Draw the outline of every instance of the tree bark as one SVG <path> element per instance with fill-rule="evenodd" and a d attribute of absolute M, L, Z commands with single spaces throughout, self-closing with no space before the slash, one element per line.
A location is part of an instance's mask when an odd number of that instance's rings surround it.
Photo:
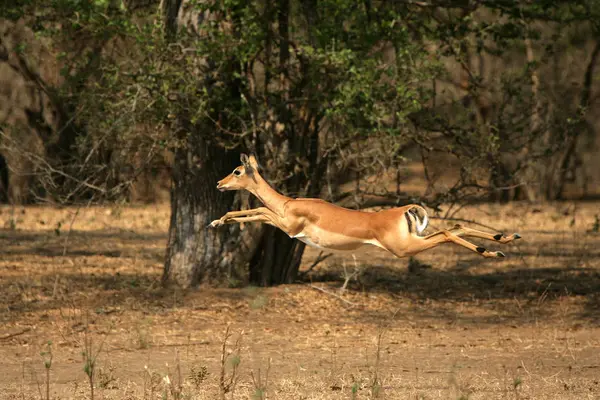
<path fill-rule="evenodd" d="M 236 208 L 235 192 L 222 193 L 216 189 L 217 181 L 229 174 L 239 163 L 239 153 L 227 151 L 213 139 L 219 133 L 212 122 L 208 120 L 193 125 L 184 113 L 177 116 L 177 122 L 173 128 L 180 143 L 175 149 L 171 195 L 171 215 L 168 244 L 163 275 L 163 283 L 173 282 L 183 287 L 193 287 L 201 284 L 218 285 L 237 285 L 247 282 L 247 269 L 248 261 L 252 256 L 256 241 L 253 237 L 260 228 L 249 226 L 242 234 L 239 225 L 227 225 L 217 229 L 207 228 L 210 222 Z M 177 16 L 183 0 L 166 0 L 162 3 L 166 34 L 169 40 L 175 40 L 177 31 Z M 226 84 L 231 87 L 232 98 L 239 97 L 235 79 L 225 79 Z M 210 86 L 207 78 L 204 84 Z"/>
<path fill-rule="evenodd" d="M 168 245 L 163 278 L 164 283 L 172 281 L 183 287 L 192 287 L 200 284 L 219 285 L 239 285 L 247 280 L 245 271 L 248 259 L 247 253 L 252 247 L 252 238 L 240 234 L 239 225 L 228 225 L 217 229 L 207 228 L 208 224 L 232 209 L 234 205 L 234 192 L 222 193 L 216 189 L 217 181 L 225 176 L 239 164 L 239 154 L 229 152 L 205 139 L 204 135 L 195 132 L 188 134 L 185 145 L 176 150 L 171 195 L 171 216 Z"/>
<path fill-rule="evenodd" d="M 580 103 L 578 112 L 583 113 L 580 117 L 582 119 L 573 130 L 569 139 L 564 156 L 560 162 L 558 184 L 556 189 L 555 198 L 563 198 L 565 186 L 567 181 L 566 177 L 569 171 L 569 165 L 574 164 L 574 159 L 577 158 L 577 148 L 578 140 L 588 128 L 585 119 L 585 114 L 589 108 L 594 72 L 595 66 L 600 53 L 600 40 L 595 45 L 585 71 L 580 98 Z"/>
<path fill-rule="evenodd" d="M 278 284 L 293 283 L 297 275 L 305 244 L 295 239 L 291 239 L 283 232 L 273 227 L 267 227 L 261 238 L 256 251 L 250 263 L 250 273 L 249 278 L 251 283 L 260 286 L 270 286 Z"/>
<path fill-rule="evenodd" d="M 171 216 L 168 245 L 162 282 L 174 282 L 183 287 L 194 287 L 202 284 L 215 285 L 237 285 L 247 283 L 249 276 L 252 283 L 264 286 L 292 282 L 295 278 L 301 258 L 303 247 L 275 228 L 256 224 L 246 224 L 243 232 L 237 224 L 227 225 L 214 229 L 207 229 L 208 224 L 228 212 L 239 208 L 233 192 L 220 193 L 216 188 L 217 182 L 239 165 L 239 150 L 229 152 L 210 138 L 220 134 L 215 131 L 211 121 L 200 122 L 197 126 L 192 126 L 185 115 L 180 115 L 178 129 L 182 144 L 176 149 L 171 198 Z M 177 13 L 182 4 L 182 0 L 165 0 L 163 8 L 167 38 L 174 39 L 177 31 Z M 239 86 L 233 67 L 222 69 L 223 81 L 230 86 L 231 100 L 240 99 Z M 227 117 L 213 115 L 213 120 L 218 120 L 222 126 L 227 126 Z M 232 67 L 240 64 L 231 61 Z"/>
<path fill-rule="evenodd" d="M 293 282 L 296 278 L 305 246 L 305 244 L 297 240 L 289 238 L 287 234 L 273 227 L 268 226 L 261 237 L 258 246 L 250 263 L 250 271 L 249 278 L 251 283 L 260 286 L 268 286 Z M 277 9 L 277 20 L 279 39 L 279 57 L 278 62 L 279 78 L 280 104 L 277 108 L 278 121 L 285 126 L 284 136 L 277 138 L 275 134 L 266 139 L 277 148 L 284 147 L 283 141 L 287 141 L 286 146 L 292 149 L 296 148 L 295 144 L 300 139 L 295 131 L 291 118 L 291 111 L 286 101 L 289 95 L 289 84 L 287 75 L 288 63 L 290 55 L 289 50 L 289 19 L 290 5 L 289 0 L 280 0 L 275 2 Z M 298 193 L 302 189 L 295 178 L 288 183 L 287 191 Z"/>
<path fill-rule="evenodd" d="M 8 201 L 8 179 L 9 173 L 8 166 L 4 157 L 0 153 L 0 203 L 4 203 Z"/>

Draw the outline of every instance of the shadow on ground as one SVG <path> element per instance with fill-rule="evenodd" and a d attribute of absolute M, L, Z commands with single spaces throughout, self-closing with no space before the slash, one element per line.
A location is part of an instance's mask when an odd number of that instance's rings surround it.
<path fill-rule="evenodd" d="M 591 323 L 600 325 L 600 272 L 592 269 L 571 267 L 559 268 L 523 268 L 521 264 L 513 264 L 500 271 L 472 274 L 467 264 L 477 264 L 476 260 L 469 262 L 461 261 L 458 267 L 442 271 L 428 265 L 422 265 L 417 262 L 411 263 L 408 269 L 399 270 L 390 266 L 376 265 L 364 269 L 359 278 L 350 282 L 348 288 L 359 292 L 380 293 L 387 293 L 400 298 L 407 298 L 417 303 L 431 300 L 478 304 L 484 302 L 492 303 L 499 300 L 512 300 L 526 307 L 533 305 L 538 307 L 545 302 L 577 297 L 585 299 L 585 312 L 577 317 Z M 313 273 L 308 281 L 313 283 L 322 282 L 331 284 L 335 287 L 341 287 L 344 281 L 341 269 L 330 271 Z M 426 309 L 422 312 L 434 314 L 433 310 Z"/>
<path fill-rule="evenodd" d="M 153 259 L 158 262 L 164 261 L 164 243 L 166 243 L 167 235 L 160 233 L 150 233 L 140 234 L 132 231 L 118 230 L 88 231 L 80 231 L 74 230 L 69 233 L 57 234 L 51 231 L 40 232 L 0 230 L 0 257 L 26 256 L 62 257 L 66 255 L 72 257 L 80 257 L 96 256 L 114 258 L 135 256 Z M 156 248 L 157 242 L 161 246 Z"/>
<path fill-rule="evenodd" d="M 76 265 L 66 265 L 63 255 L 65 239 L 51 233 L 0 231 L 0 261 L 5 261 L 0 281 L 0 299 L 10 313 L 23 313 L 58 308 L 67 300 L 87 299 L 97 307 L 117 307 L 127 301 L 140 307 L 159 308 L 177 306 L 173 288 L 163 288 L 160 281 L 166 236 L 162 234 L 139 234 L 127 231 L 74 231 L 70 233 L 67 259 L 76 260 Z M 522 263 L 506 264 L 490 272 L 477 272 L 482 263 L 479 257 L 464 257 L 452 268 L 442 270 L 412 260 L 408 269 L 378 264 L 377 258 L 364 267 L 359 279 L 351 281 L 348 288 L 356 292 L 383 293 L 418 304 L 433 301 L 473 304 L 484 302 L 491 304 L 499 300 L 512 300 L 524 305 L 576 297 L 585 301 L 584 312 L 576 317 L 593 324 L 600 324 L 600 269 L 575 267 L 575 261 L 560 268 L 535 266 L 527 269 Z M 583 258 L 599 258 L 599 250 L 572 250 L 559 249 L 560 243 L 549 242 L 540 248 L 524 247 L 521 256 Z M 343 282 L 339 268 L 311 271 L 309 281 L 332 283 L 332 287 L 340 287 Z M 248 299 L 248 290 L 231 289 L 219 291 L 219 296 L 225 300 L 236 301 Z M 34 267 L 28 265 L 28 255 L 43 259 Z M 92 256 L 105 258 L 101 261 L 83 263 L 83 258 Z M 423 307 L 422 312 L 441 317 L 436 310 Z M 472 321 L 480 324 L 486 320 Z"/>

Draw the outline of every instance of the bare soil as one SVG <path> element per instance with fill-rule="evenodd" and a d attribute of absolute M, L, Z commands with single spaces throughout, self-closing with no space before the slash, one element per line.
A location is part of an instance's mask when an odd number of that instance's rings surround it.
<path fill-rule="evenodd" d="M 309 399 L 600 399 L 600 234 L 594 231 L 595 215 L 600 213 L 600 203 L 559 203 L 545 205 L 486 205 L 462 209 L 456 217 L 476 220 L 508 233 L 519 232 L 524 238 L 513 244 L 484 243 L 489 248 L 504 250 L 506 259 L 485 259 L 456 246 L 445 245 L 410 259 L 397 259 L 374 247 L 364 247 L 359 253 L 338 253 L 314 267 L 298 284 L 267 288 L 200 288 L 191 292 L 160 286 L 169 215 L 168 205 L 119 208 L 50 208 L 44 207 L 0 208 L 0 399 L 46 398 L 75 399 L 92 398 L 83 354 L 94 361 L 94 399 L 145 399 L 176 398 L 219 399 L 222 372 L 227 383 L 235 364 L 235 385 L 225 396 L 229 398 Z M 303 271 L 311 265 L 320 252 L 309 249 L 303 259 Z M 434 219 L 429 230 L 454 223 Z M 221 360 L 224 344 L 226 359 L 222 368 Z M 231 337 L 223 344 L 227 326 Z"/>

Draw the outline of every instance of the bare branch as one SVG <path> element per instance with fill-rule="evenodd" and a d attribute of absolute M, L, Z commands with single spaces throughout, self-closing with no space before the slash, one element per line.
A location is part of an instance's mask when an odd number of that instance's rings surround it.
<path fill-rule="evenodd" d="M 0 340 L 6 340 L 11 338 L 17 336 L 24 334 L 32 330 L 30 329 L 32 328 L 28 327 L 16 332 L 12 333 L 2 336 L 0 336 Z"/>

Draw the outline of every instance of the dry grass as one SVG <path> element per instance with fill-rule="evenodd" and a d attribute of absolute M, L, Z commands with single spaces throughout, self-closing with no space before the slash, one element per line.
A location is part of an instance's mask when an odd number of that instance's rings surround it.
<path fill-rule="evenodd" d="M 503 248 L 508 257 L 500 261 L 483 259 L 458 247 L 446 246 L 418 256 L 416 261 L 394 259 L 376 248 L 367 248 L 356 254 L 358 270 L 350 254 L 333 255 L 311 271 L 306 279 L 336 296 L 312 289 L 309 282 L 272 288 L 216 289 L 201 288 L 193 293 L 159 287 L 169 213 L 168 206 L 82 209 L 67 236 L 76 209 L 18 208 L 0 207 L 0 275 L 0 399 L 46 398 L 46 376 L 51 399 L 90 399 L 89 375 L 83 370 L 91 355 L 96 355 L 93 382 L 96 399 L 219 399 L 225 383 L 235 374 L 236 383 L 224 398 L 259 399 L 590 399 L 600 398 L 600 234 L 591 231 L 600 205 L 563 203 L 542 206 L 519 204 L 508 206 L 489 205 L 462 210 L 459 216 L 475 219 L 508 232 L 517 231 L 525 237 L 521 242 Z M 319 252 L 308 251 L 303 263 L 308 268 Z M 339 290 L 346 280 L 349 271 L 361 271 L 350 278 L 342 295 Z M 227 326 L 231 335 L 226 344 L 223 340 Z"/>

